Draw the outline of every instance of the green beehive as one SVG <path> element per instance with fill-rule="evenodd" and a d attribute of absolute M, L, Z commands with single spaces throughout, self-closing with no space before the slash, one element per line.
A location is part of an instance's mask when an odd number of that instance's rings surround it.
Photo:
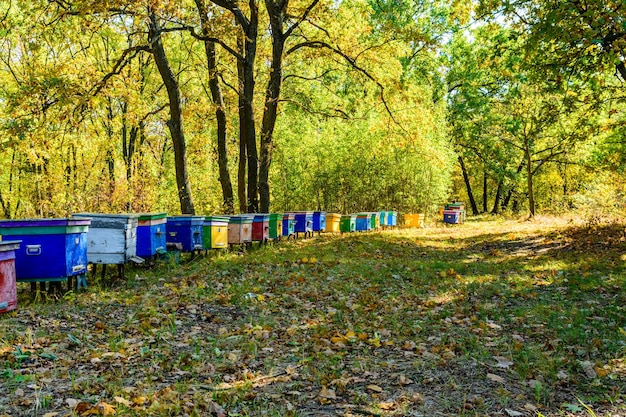
<path fill-rule="evenodd" d="M 354 232 L 356 229 L 356 214 L 350 214 L 346 215 L 342 215 L 341 217 L 340 224 L 340 230 L 342 233 L 345 232 Z"/>
<path fill-rule="evenodd" d="M 281 239 L 282 233 L 283 213 L 271 213 L 269 220 L 269 239 Z"/>

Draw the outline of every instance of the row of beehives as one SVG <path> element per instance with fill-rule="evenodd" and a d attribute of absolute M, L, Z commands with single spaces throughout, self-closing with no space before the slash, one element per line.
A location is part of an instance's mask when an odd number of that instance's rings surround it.
<path fill-rule="evenodd" d="M 267 214 L 245 214 L 234 216 L 173 216 L 167 217 L 166 213 L 134 214 L 106 214 L 84 213 L 74 215 L 70 218 L 9 220 L 0 221 L 0 234 L 4 238 L 0 244 L 0 312 L 14 309 L 16 305 L 16 282 L 50 282 L 69 281 L 68 288 L 74 288 L 73 279 L 78 287 L 86 286 L 87 263 L 104 265 L 111 264 L 122 265 L 130 261 L 141 261 L 167 252 L 167 247 L 184 252 L 224 248 L 230 245 L 245 245 L 257 241 L 262 242 L 295 236 L 301 233 L 307 236 L 316 231 L 342 232 L 365 231 L 383 227 L 396 227 L 396 212 L 378 212 L 343 215 L 321 212 L 292 212 Z"/>

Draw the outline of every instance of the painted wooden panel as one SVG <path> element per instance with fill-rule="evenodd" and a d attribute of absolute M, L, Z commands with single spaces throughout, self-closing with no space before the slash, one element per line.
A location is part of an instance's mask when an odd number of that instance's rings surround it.
<path fill-rule="evenodd" d="M 264 241 L 269 239 L 269 214 L 257 214 L 253 216 L 252 233 L 252 241 Z"/>
<path fill-rule="evenodd" d="M 243 215 L 237 216 L 231 216 L 229 221 L 228 230 L 228 244 L 241 244 L 250 243 L 252 240 L 252 226 L 253 218 L 249 216 Z"/>
<path fill-rule="evenodd" d="M 203 228 L 203 236 L 204 244 L 203 242 L 204 249 L 217 249 L 226 248 L 228 245 L 228 232 L 229 216 L 207 216 L 204 221 Z"/>
<path fill-rule="evenodd" d="M 340 227 L 341 215 L 336 213 L 327 213 L 326 216 L 326 226 L 325 231 L 330 232 L 337 233 L 341 231 Z"/>
<path fill-rule="evenodd" d="M 139 215 L 137 227 L 137 246 L 136 253 L 138 257 L 149 258 L 156 255 L 160 251 L 166 250 L 166 224 L 167 220 L 165 211 L 158 213 L 144 213 Z"/>
<path fill-rule="evenodd" d="M 196 250 L 200 250 L 204 248 L 203 239 L 203 230 L 204 216 L 171 216 L 167 218 L 166 231 L 167 232 L 166 239 L 167 242 L 177 243 L 181 243 L 185 252 L 192 252 Z"/>
<path fill-rule="evenodd" d="M 87 236 L 87 253 L 89 263 L 96 264 L 123 264 L 129 261 L 131 258 L 136 256 L 137 239 L 137 227 L 139 214 L 114 214 L 92 213 L 81 213 L 73 215 L 74 218 L 91 218 L 91 224 Z"/>
<path fill-rule="evenodd" d="M 313 231 L 319 231 L 317 232 L 325 231 L 327 226 L 327 217 L 326 212 L 318 211 L 314 211 L 312 221 L 313 219 L 312 227 Z"/>
<path fill-rule="evenodd" d="M 356 229 L 356 220 L 357 216 L 354 214 L 349 214 L 347 215 L 343 215 L 341 216 L 340 225 L 340 231 L 343 232 L 354 232 Z"/>
<path fill-rule="evenodd" d="M 284 213 L 283 216 L 282 231 L 282 235 L 288 237 L 294 234 L 295 232 L 295 215 L 292 213 Z"/>
<path fill-rule="evenodd" d="M 5 242 L 0 242 L 0 313 L 11 311 L 17 308 L 17 291 L 16 286 L 15 251 L 19 249 L 20 241 L 7 241 Z"/>
<path fill-rule="evenodd" d="M 29 219 L 25 220 L 10 220 L 0 221 L 0 235 L 23 241 L 16 253 L 16 281 L 54 281 L 65 280 L 69 277 L 86 274 L 87 267 L 86 235 L 90 223 L 90 219 Z"/>
<path fill-rule="evenodd" d="M 270 213 L 269 228 L 269 239 L 276 239 L 282 236 L 283 213 Z"/>

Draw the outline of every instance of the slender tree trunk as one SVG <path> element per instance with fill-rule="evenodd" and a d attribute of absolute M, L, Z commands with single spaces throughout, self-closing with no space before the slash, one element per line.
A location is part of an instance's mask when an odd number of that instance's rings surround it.
<path fill-rule="evenodd" d="M 493 210 L 492 208 L 491 214 L 499 214 L 500 202 L 502 196 L 503 178 L 499 179 L 497 187 L 496 192 L 494 199 Z"/>
<path fill-rule="evenodd" d="M 258 157 L 256 141 L 256 129 L 254 115 L 254 108 L 253 104 L 255 83 L 254 65 L 256 52 L 257 22 L 247 35 L 244 44 L 246 54 L 244 59 L 243 72 L 244 78 L 243 83 L 244 101 L 243 114 L 244 122 L 243 126 L 246 145 L 248 172 L 247 195 L 248 199 L 247 206 L 247 212 L 253 213 L 258 212 Z"/>
<path fill-rule="evenodd" d="M 266 7 L 270 16 L 270 20 L 272 36 L 272 58 L 270 75 L 266 91 L 265 105 L 261 130 L 261 141 L 259 179 L 259 190 L 261 207 L 261 212 L 270 213 L 270 199 L 269 172 L 271 164 L 273 134 L 277 117 L 278 101 L 282 84 L 282 69 L 285 38 L 283 33 L 284 15 L 287 2 L 282 2 L 278 5 L 272 1 L 266 0 Z"/>
<path fill-rule="evenodd" d="M 466 187 L 469 200 L 470 200 L 470 205 L 472 209 L 472 213 L 475 215 L 479 214 L 475 199 L 473 194 L 469 177 L 462 157 L 459 155 L 458 160 L 461 167 L 462 173 Z"/>
<path fill-rule="evenodd" d="M 171 134 L 174 151 L 178 194 L 181 208 L 181 212 L 185 214 L 195 214 L 193 201 L 187 164 L 186 145 L 183 130 L 183 125 L 180 92 L 178 82 L 169 64 L 163 45 L 161 37 L 161 29 L 157 21 L 155 14 L 151 11 L 150 15 L 149 32 L 149 43 L 152 48 L 152 52 L 158 69 L 168 93 L 170 112 L 170 119 L 166 122 Z"/>
<path fill-rule="evenodd" d="M 483 187 L 482 202 L 483 208 L 482 212 L 485 213 L 488 211 L 488 179 L 487 170 L 485 166 L 483 173 Z"/>
<path fill-rule="evenodd" d="M 511 187 L 508 191 L 506 196 L 501 206 L 503 210 L 507 209 L 510 203 L 513 194 L 514 188 L 515 187 Z M 516 174 L 520 174 L 524 167 L 525 163 L 523 158 L 516 170 Z"/>
<path fill-rule="evenodd" d="M 238 60 L 237 64 L 238 76 L 238 98 L 239 132 L 239 150 L 238 173 L 238 189 L 239 211 L 244 214 L 247 210 L 246 170 L 247 166 L 247 148 L 246 137 L 244 133 L 244 127 L 245 122 L 244 117 L 244 81 L 244 66 L 242 61 Z M 243 53 L 244 45 L 244 34 L 240 33 L 237 40 L 239 50 Z"/>
<path fill-rule="evenodd" d="M 223 211 L 227 214 L 234 214 L 234 197 L 230 174 L 228 168 L 227 139 L 227 124 L 224 100 L 222 91 L 219 83 L 215 42 L 205 41 L 204 43 L 209 76 L 209 85 L 213 102 L 215 105 L 215 111 L 217 122 L 217 140 L 219 181 L 221 185 L 223 196 Z M 199 13 L 202 27 L 202 32 L 205 37 L 209 35 L 208 25 L 209 25 L 207 10 L 204 0 L 195 0 L 196 5 Z"/>
<path fill-rule="evenodd" d="M 533 180 L 532 159 L 529 147 L 527 145 L 525 148 L 525 154 L 527 177 L 527 188 L 529 208 L 529 218 L 533 218 L 535 215 L 535 204 L 533 184 Z"/>

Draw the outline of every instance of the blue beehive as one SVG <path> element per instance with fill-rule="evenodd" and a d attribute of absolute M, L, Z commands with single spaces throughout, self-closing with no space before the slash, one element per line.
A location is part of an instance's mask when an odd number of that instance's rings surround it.
<path fill-rule="evenodd" d="M 307 211 L 302 212 L 294 212 L 295 220 L 294 231 L 297 233 L 306 233 L 304 234 L 312 233 L 313 229 L 313 212 Z"/>
<path fill-rule="evenodd" d="M 458 210 L 444 210 L 443 215 L 443 220 L 445 223 L 452 224 L 458 224 L 462 222 L 461 219 L 461 212 Z"/>
<path fill-rule="evenodd" d="M 167 217 L 166 230 L 166 242 L 177 243 L 181 244 L 184 252 L 191 252 L 203 249 L 203 232 L 204 216 L 172 216 Z"/>
<path fill-rule="evenodd" d="M 371 217 L 369 213 L 358 213 L 356 217 L 356 226 L 355 230 L 358 231 L 367 231 L 371 230 Z"/>
<path fill-rule="evenodd" d="M 387 211 L 387 225 L 393 227 L 397 226 L 397 212 L 393 211 L 389 211 L 388 213 Z"/>
<path fill-rule="evenodd" d="M 137 248 L 136 252 L 137 256 L 144 258 L 150 258 L 166 250 L 166 212 L 160 213 L 144 213 L 139 216 L 137 228 Z"/>
<path fill-rule="evenodd" d="M 293 235 L 294 235 L 295 231 L 295 215 L 292 213 L 284 213 L 283 215 L 282 232 L 282 236 L 284 236 L 288 238 Z"/>
<path fill-rule="evenodd" d="M 313 219 L 313 223 L 312 225 L 313 231 L 321 232 L 326 230 L 326 212 L 318 211 L 314 211 L 312 221 Z"/>
<path fill-rule="evenodd" d="M 0 233 L 4 238 L 8 237 L 12 240 L 21 240 L 22 244 L 16 252 L 16 275 L 17 281 L 26 282 L 54 281 L 65 281 L 73 277 L 77 277 L 79 285 L 83 285 L 87 270 L 87 233 L 91 220 L 87 219 L 76 219 L 58 218 L 56 219 L 41 219 L 7 220 L 0 221 Z"/>

